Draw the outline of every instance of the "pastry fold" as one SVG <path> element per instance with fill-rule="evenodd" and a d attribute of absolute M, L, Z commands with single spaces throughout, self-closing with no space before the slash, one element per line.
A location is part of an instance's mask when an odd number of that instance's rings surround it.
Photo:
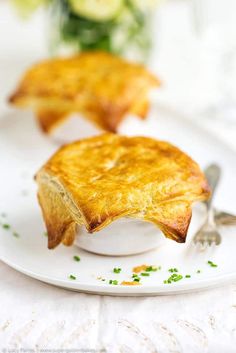
<path fill-rule="evenodd" d="M 68 58 L 55 58 L 41 62 L 35 65 L 26 72 L 15 92 L 9 97 L 9 102 L 18 107 L 30 107 L 35 113 L 41 127 L 44 132 L 49 133 L 58 125 L 62 123 L 71 113 L 80 113 L 86 118 L 93 122 L 96 126 L 105 131 L 112 132 L 116 132 L 119 125 L 127 114 L 133 114 L 143 119 L 147 115 L 149 108 L 149 94 L 150 90 L 159 86 L 159 80 L 153 75 L 147 71 L 144 66 L 129 62 L 117 56 L 103 52 L 89 52 Z"/>
<path fill-rule="evenodd" d="M 62 242 L 66 245 L 72 245 L 77 231 L 77 226 L 85 226 L 88 232 L 92 233 L 99 231 L 112 222 L 122 217 L 131 217 L 154 223 L 163 232 L 165 236 L 179 242 L 184 242 L 186 237 L 192 214 L 191 207 L 193 202 L 207 199 L 210 192 L 207 182 L 198 165 L 188 155 L 169 143 L 144 137 L 127 137 L 109 133 L 82 140 L 66 145 L 57 151 L 51 158 L 39 171 L 35 177 L 38 184 L 38 197 L 42 210 L 48 233 L 48 247 L 53 248 Z"/>

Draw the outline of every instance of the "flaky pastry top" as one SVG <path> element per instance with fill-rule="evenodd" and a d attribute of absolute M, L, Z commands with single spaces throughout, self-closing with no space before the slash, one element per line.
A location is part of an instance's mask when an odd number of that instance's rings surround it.
<path fill-rule="evenodd" d="M 76 225 L 84 225 L 88 232 L 95 232 L 100 230 L 117 219 L 123 217 L 132 217 L 151 222 L 158 226 L 166 236 L 179 242 L 184 242 L 191 218 L 191 206 L 194 201 L 206 199 L 209 195 L 209 188 L 206 180 L 197 163 L 178 148 L 166 142 L 144 137 L 127 137 L 109 133 L 78 141 L 67 145 L 58 150 L 36 175 L 36 179 L 39 186 L 38 194 L 48 232 L 49 247 L 53 248 L 61 242 L 68 245 L 72 244 L 77 230 Z"/>
<path fill-rule="evenodd" d="M 146 117 L 149 107 L 149 99 L 148 95 L 150 90 L 159 85 L 159 80 L 143 66 L 138 64 L 129 62 L 117 56 L 104 52 L 86 52 L 79 55 L 68 58 L 55 58 L 40 62 L 27 70 L 18 87 L 9 100 L 9 102 L 19 107 L 30 107 L 35 111 L 42 129 L 46 132 L 50 132 L 67 117 L 72 113 L 81 113 L 100 128 L 106 131 L 116 132 L 120 123 L 127 114 L 133 114 L 142 118 Z"/>

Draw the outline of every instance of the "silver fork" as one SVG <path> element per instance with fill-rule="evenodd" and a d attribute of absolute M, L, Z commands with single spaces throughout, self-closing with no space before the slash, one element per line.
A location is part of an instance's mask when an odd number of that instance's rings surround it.
<path fill-rule="evenodd" d="M 212 206 L 212 201 L 214 193 L 220 178 L 220 168 L 217 164 L 212 164 L 205 170 L 205 174 L 212 191 L 210 198 L 205 202 L 207 209 L 207 215 L 206 220 L 204 223 L 194 236 L 193 241 L 195 244 L 199 244 L 203 247 L 210 246 L 213 244 L 219 245 L 221 242 L 221 237 L 217 229 L 215 218 L 215 212 Z"/>

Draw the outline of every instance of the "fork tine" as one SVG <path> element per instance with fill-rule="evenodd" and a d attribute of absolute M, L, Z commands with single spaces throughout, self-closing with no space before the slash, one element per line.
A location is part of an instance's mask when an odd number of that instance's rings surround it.
<path fill-rule="evenodd" d="M 221 242 L 221 237 L 219 233 L 215 227 L 207 226 L 201 228 L 200 229 L 196 234 L 193 239 L 193 241 L 195 245 L 200 244 L 201 248 L 204 249 L 207 247 L 212 247 L 215 245 L 219 245 Z"/>
<path fill-rule="evenodd" d="M 209 238 L 208 241 L 208 246 L 211 247 L 211 245 L 215 242 L 213 240 Z"/>
<path fill-rule="evenodd" d="M 201 241 L 200 243 L 199 241 L 200 247 L 200 251 L 205 251 L 207 248 L 207 242 L 205 241 Z"/>

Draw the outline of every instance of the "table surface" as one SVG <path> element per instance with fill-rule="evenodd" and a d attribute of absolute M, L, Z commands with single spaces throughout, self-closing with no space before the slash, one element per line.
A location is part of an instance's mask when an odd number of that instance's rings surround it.
<path fill-rule="evenodd" d="M 52 352 L 61 349 L 75 349 L 79 352 L 87 352 L 155 353 L 236 352 L 236 283 L 212 290 L 175 296 L 162 296 L 142 298 L 111 297 L 76 293 L 53 287 L 27 277 L 0 262 L 0 349 L 32 349 L 37 350 L 48 349 Z M 164 102 L 196 119 L 195 121 L 217 135 L 236 150 L 236 123 L 231 125 L 226 121 L 215 121 L 196 117 L 206 102 L 206 94 L 199 89 L 202 76 L 191 83 L 195 74 L 196 62 L 191 62 L 194 48 L 188 49 L 183 53 L 173 47 L 173 42 L 183 49 L 189 39 L 182 34 L 189 25 L 186 19 L 186 3 L 177 1 L 164 5 L 159 13 L 159 22 L 162 26 L 162 37 L 158 39 L 156 50 L 162 48 L 158 54 L 157 69 L 161 74 L 162 80 L 169 83 L 162 90 L 159 98 Z M 0 6 L 0 79 L 0 118 L 5 119 L 9 109 L 4 100 L 16 83 L 22 72 L 29 64 L 45 55 L 44 28 L 43 14 L 39 13 L 27 22 L 20 22 L 4 1 Z M 189 63 L 186 75 L 183 75 L 183 59 Z M 175 24 L 178 30 L 171 32 L 167 30 L 170 23 Z M 182 32 L 178 29 L 181 22 Z M 204 89 L 207 91 L 212 82 Z M 170 60 L 174 56 L 176 60 Z"/>

